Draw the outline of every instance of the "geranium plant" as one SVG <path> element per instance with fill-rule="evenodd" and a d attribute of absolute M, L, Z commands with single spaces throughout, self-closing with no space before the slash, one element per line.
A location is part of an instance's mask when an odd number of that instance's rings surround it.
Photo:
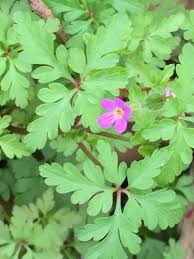
<path fill-rule="evenodd" d="M 47 259 L 74 258 L 97 259 L 123 259 L 127 258 L 162 259 L 185 258 L 185 252 L 178 241 L 179 235 L 177 226 L 184 216 L 190 203 L 194 201 L 193 177 L 190 173 L 190 166 L 193 159 L 194 137 L 194 42 L 194 11 L 186 9 L 175 1 L 139 0 L 0 0 L 0 103 L 1 107 L 0 128 L 1 167 L 0 176 L 0 259 Z"/>

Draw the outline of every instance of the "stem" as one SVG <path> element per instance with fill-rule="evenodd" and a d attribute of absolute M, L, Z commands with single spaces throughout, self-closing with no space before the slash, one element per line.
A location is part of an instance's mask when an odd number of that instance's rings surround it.
<path fill-rule="evenodd" d="M 52 10 L 49 9 L 43 1 L 44 0 L 29 0 L 29 4 L 31 8 L 31 10 L 38 14 L 39 16 L 45 20 L 52 19 L 56 18 L 55 17 L 52 11 Z M 59 27 L 59 29 L 56 33 L 57 37 L 63 42 L 67 42 L 69 38 L 69 35 L 64 32 L 64 31 L 62 23 Z"/>
<path fill-rule="evenodd" d="M 94 133 L 92 132 L 88 129 L 86 129 L 86 133 L 87 132 L 91 134 L 98 135 L 105 137 L 112 138 L 112 139 L 116 139 L 121 140 L 119 141 L 129 142 L 129 139 L 125 137 L 113 134 L 113 133 L 104 132 Z"/>
<path fill-rule="evenodd" d="M 52 12 L 45 4 L 42 0 L 29 0 L 29 4 L 32 10 L 33 11 L 39 15 L 41 17 L 46 20 L 52 18 L 54 18 L 54 16 Z"/>
<path fill-rule="evenodd" d="M 118 189 L 117 194 L 116 204 L 115 213 L 113 214 L 120 215 L 121 213 L 121 196 L 122 190 L 120 189 Z"/>
<path fill-rule="evenodd" d="M 7 129 L 13 133 L 15 133 L 21 135 L 26 135 L 28 133 L 26 129 L 27 128 L 21 128 L 10 125 Z"/>
<path fill-rule="evenodd" d="M 100 166 L 101 169 L 103 169 L 103 166 L 101 164 L 93 155 L 87 148 L 83 143 L 79 142 L 78 145 L 79 147 L 91 161 L 96 165 Z"/>

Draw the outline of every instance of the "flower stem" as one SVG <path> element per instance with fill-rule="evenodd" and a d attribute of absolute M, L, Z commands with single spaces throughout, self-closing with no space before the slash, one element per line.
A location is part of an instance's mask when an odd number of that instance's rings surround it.
<path fill-rule="evenodd" d="M 129 139 L 126 137 L 116 135 L 112 133 L 104 132 L 100 132 L 96 133 L 92 132 L 91 131 L 87 129 L 86 132 L 90 133 L 91 134 L 97 135 L 109 138 L 116 139 L 121 140 L 119 141 L 129 142 Z"/>
<path fill-rule="evenodd" d="M 87 148 L 82 142 L 79 142 L 78 145 L 79 147 L 91 161 L 96 165 L 100 166 L 101 169 L 103 169 L 103 166 L 101 164 L 95 157 Z"/>

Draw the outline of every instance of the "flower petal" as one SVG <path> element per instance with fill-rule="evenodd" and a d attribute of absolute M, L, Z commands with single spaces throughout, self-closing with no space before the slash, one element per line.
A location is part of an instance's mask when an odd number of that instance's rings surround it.
<path fill-rule="evenodd" d="M 127 122 L 123 117 L 122 119 L 116 120 L 114 127 L 117 132 L 119 133 L 123 133 L 127 128 Z"/>
<path fill-rule="evenodd" d="M 126 106 L 123 108 L 124 112 L 123 118 L 126 120 L 127 120 L 131 117 L 132 113 L 132 109 L 128 106 Z"/>
<path fill-rule="evenodd" d="M 115 100 L 116 107 L 124 108 L 126 105 L 124 101 L 120 98 L 117 97 Z"/>
<path fill-rule="evenodd" d="M 164 91 L 164 95 L 167 97 L 168 97 L 172 94 L 171 93 L 170 87 L 166 87 Z"/>
<path fill-rule="evenodd" d="M 115 121 L 114 117 L 112 112 L 108 112 L 108 113 L 103 114 L 99 116 L 98 120 L 98 124 L 103 128 L 107 128 L 111 126 L 112 126 Z"/>
<path fill-rule="evenodd" d="M 113 109 L 117 106 L 115 106 L 115 102 L 112 100 L 108 98 L 104 98 L 101 103 L 102 107 L 106 110 L 113 111 L 111 110 L 115 110 Z"/>

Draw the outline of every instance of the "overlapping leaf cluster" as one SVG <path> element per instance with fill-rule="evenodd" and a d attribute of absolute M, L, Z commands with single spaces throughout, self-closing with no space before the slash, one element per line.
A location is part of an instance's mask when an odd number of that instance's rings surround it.
<path fill-rule="evenodd" d="M 15 258 L 41 258 L 77 258 L 78 252 L 87 259 L 124 259 L 140 252 L 137 258 L 152 258 L 154 249 L 158 250 L 158 258 L 172 258 L 180 249 L 178 244 L 171 240 L 168 249 L 164 243 L 147 239 L 140 234 L 142 225 L 152 232 L 174 227 L 181 219 L 189 202 L 194 202 L 194 193 L 192 187 L 193 178 L 187 173 L 193 158 L 194 138 L 194 97 L 194 72 L 192 71 L 194 56 L 193 32 L 194 12 L 186 10 L 174 1 L 114 0 L 47 0 L 43 1 L 56 18 L 44 20 L 30 10 L 28 1 L 18 0 L 1 0 L 0 5 L 0 142 L 2 165 L 0 162 L 0 193 L 3 203 L 13 201 L 18 205 L 3 211 L 1 218 L 0 258 Z M 126 132 L 122 135 L 116 134 L 112 128 L 102 130 L 97 123 L 99 115 L 103 113 L 100 103 L 103 98 L 113 99 L 119 96 L 131 107 L 133 112 Z M 131 161 L 129 156 L 124 162 L 120 152 L 132 149 L 139 153 L 138 161 Z M 57 38 L 59 27 L 70 37 L 65 43 Z M 67 206 L 76 208 L 79 216 L 69 209 L 59 209 L 64 198 Z M 53 192 L 45 186 L 54 186 L 61 197 L 54 202 Z M 80 223 L 73 233 L 67 230 L 76 223 Z M 167 86 L 174 95 L 166 96 L 164 91 Z M 43 198 L 33 202 L 44 193 Z M 141 251 L 141 239 L 146 239 L 143 243 Z M 185 257 L 180 250 L 180 258 Z M 9 222 L 9 214 L 11 210 L 12 214 Z M 72 205 L 68 200 L 70 196 Z"/>
<path fill-rule="evenodd" d="M 80 222 L 80 218 L 75 212 L 70 210 L 66 208 L 61 209 L 57 211 L 53 211 L 54 207 L 54 200 L 53 191 L 49 190 L 44 193 L 43 197 L 37 200 L 36 204 L 31 204 L 20 207 L 16 206 L 13 209 L 13 214 L 9 226 L 5 225 L 1 220 L 0 224 L 1 234 L 0 245 L 1 243 L 0 254 L 1 258 L 21 258 L 63 258 L 61 253 L 64 240 L 68 237 L 69 233 L 69 229 Z"/>

